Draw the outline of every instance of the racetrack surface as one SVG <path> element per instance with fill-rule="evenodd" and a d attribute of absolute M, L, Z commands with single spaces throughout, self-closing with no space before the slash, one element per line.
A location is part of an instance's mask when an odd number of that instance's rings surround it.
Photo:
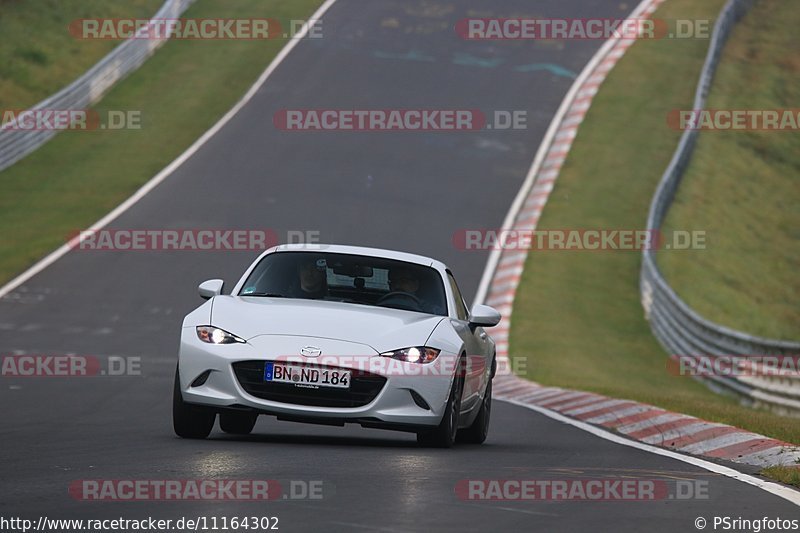
<path fill-rule="evenodd" d="M 142 358 L 142 376 L 117 377 L 0 379 L 2 466 L 0 515 L 57 518 L 279 516 L 281 531 L 460 531 L 464 530 L 663 531 L 692 530 L 695 516 L 798 517 L 796 506 L 749 485 L 673 460 L 614 444 L 519 407 L 495 402 L 490 438 L 485 445 L 436 450 L 418 448 L 411 434 L 294 424 L 261 417 L 252 437 L 234 438 L 215 431 L 209 441 L 182 441 L 172 434 L 170 416 L 172 382 L 181 317 L 200 303 L 195 286 L 207 278 L 222 277 L 230 288 L 253 257 L 254 252 L 105 252 L 74 251 L 0 301 L 0 353 L 112 355 Z M 113 229 L 229 228 L 320 231 L 321 241 L 392 248 L 433 256 L 449 264 L 470 299 L 474 294 L 488 254 L 455 250 L 451 236 L 461 228 L 498 228 L 568 87 L 602 42 L 572 40 L 561 45 L 524 42 L 464 42 L 452 32 L 456 20 L 469 16 L 622 17 L 632 8 L 611 0 L 549 1 L 540 2 L 475 0 L 447 3 L 338 0 L 324 17 L 324 39 L 301 41 L 242 111 L 162 184 L 112 224 Z M 279 131 L 272 124 L 273 113 L 286 108 L 528 110 L 528 129 L 519 131 L 364 133 Z M 456 482 L 466 479 L 605 478 L 707 480 L 710 500 L 638 502 L 464 502 L 455 495 Z M 186 479 L 206 478 L 322 480 L 326 497 L 318 501 L 236 502 L 80 502 L 68 496 L 69 483 L 82 479 Z"/>

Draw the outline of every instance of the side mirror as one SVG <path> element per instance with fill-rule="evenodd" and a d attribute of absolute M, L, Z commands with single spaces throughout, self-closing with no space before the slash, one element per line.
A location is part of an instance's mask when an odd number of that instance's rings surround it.
<path fill-rule="evenodd" d="M 224 285 L 224 281 L 220 279 L 211 279 L 213 280 L 208 280 L 202 283 L 198 286 L 198 290 L 199 294 L 202 298 L 207 300 L 213 297 L 221 294 Z"/>
<path fill-rule="evenodd" d="M 490 327 L 496 326 L 501 320 L 501 316 L 499 312 L 492 307 L 480 304 L 477 304 L 472 307 L 470 314 L 470 326 L 473 327 L 479 326 Z"/>

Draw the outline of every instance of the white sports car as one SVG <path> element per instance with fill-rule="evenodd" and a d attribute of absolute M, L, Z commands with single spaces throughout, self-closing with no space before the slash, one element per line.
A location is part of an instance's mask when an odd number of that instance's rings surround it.
<path fill-rule="evenodd" d="M 452 274 L 444 264 L 429 258 L 395 251 L 336 245 L 282 245 L 266 251 L 249 267 L 229 295 L 222 295 L 223 280 L 210 280 L 199 285 L 200 296 L 209 300 L 184 318 L 174 389 L 173 422 L 175 433 L 184 438 L 207 438 L 219 413 L 221 430 L 231 434 L 249 434 L 260 414 L 276 415 L 278 419 L 340 426 L 352 421 L 365 427 L 412 431 L 422 445 L 450 447 L 456 440 L 481 444 L 487 436 L 491 406 L 491 381 L 495 372 L 495 343 L 482 329 L 496 325 L 501 317 L 494 308 L 478 304 L 468 310 Z"/>

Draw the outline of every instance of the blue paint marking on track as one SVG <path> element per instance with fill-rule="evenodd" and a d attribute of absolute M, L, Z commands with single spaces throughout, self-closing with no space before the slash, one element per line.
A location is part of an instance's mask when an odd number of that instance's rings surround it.
<path fill-rule="evenodd" d="M 544 71 L 549 72 L 557 76 L 572 79 L 577 78 L 577 73 L 569 69 L 553 63 L 533 63 L 529 64 L 519 65 L 513 68 L 514 71 L 522 73 Z M 484 58 L 464 53 L 456 53 L 451 60 L 453 64 L 464 66 L 483 68 L 495 68 L 500 66 L 506 62 L 501 58 Z M 377 50 L 372 53 L 375 58 L 423 62 L 435 62 L 437 58 L 416 50 L 399 53 Z"/>
<path fill-rule="evenodd" d="M 483 58 L 463 53 L 456 53 L 453 60 L 454 64 L 466 66 L 474 66 L 484 68 L 494 68 L 502 64 L 505 60 L 501 58 L 490 58 L 492 59 Z"/>
<path fill-rule="evenodd" d="M 577 77 L 577 73 L 553 63 L 532 63 L 534 64 L 521 65 L 514 68 L 515 71 L 520 72 L 548 71 L 558 76 L 574 79 Z"/>
<path fill-rule="evenodd" d="M 397 59 L 409 61 L 433 62 L 437 60 L 432 56 L 426 55 L 418 51 L 414 50 L 404 53 L 393 53 L 377 50 L 373 52 L 373 56 L 382 59 Z"/>

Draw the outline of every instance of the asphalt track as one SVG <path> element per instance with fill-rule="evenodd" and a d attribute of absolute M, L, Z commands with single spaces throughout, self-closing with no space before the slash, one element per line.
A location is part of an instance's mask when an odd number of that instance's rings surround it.
<path fill-rule="evenodd" d="M 254 255 L 251 252 L 72 252 L 0 301 L 0 352 L 141 356 L 143 376 L 60 379 L 2 379 L 0 397 L 2 406 L 0 516 L 64 518 L 278 516 L 281 531 L 598 531 L 688 531 L 698 516 L 797 518 L 797 506 L 751 486 L 674 460 L 614 444 L 519 407 L 496 402 L 490 437 L 485 445 L 436 450 L 417 448 L 412 435 L 351 427 L 331 428 L 260 419 L 253 436 L 233 439 L 216 430 L 208 441 L 180 441 L 170 430 L 170 399 L 179 325 L 184 314 L 200 303 L 195 287 L 203 279 L 222 276 L 230 287 Z M 453 37 L 453 23 L 467 16 L 620 17 L 634 7 L 614 0 L 520 1 L 407 2 L 339 0 L 324 17 L 324 40 L 301 42 L 242 111 L 162 184 L 112 224 L 116 228 L 262 228 L 318 231 L 325 242 L 382 246 L 435 256 L 451 266 L 470 298 L 476 290 L 487 254 L 455 250 L 450 239 L 457 229 L 499 227 L 550 120 L 572 81 L 568 72 L 578 73 L 601 42 L 570 42 L 560 46 L 525 43 L 470 43 Z M 528 111 L 528 130 L 462 133 L 300 133 L 275 130 L 271 117 L 280 108 L 469 108 Z M 605 478 L 701 480 L 708 483 L 708 500 L 631 502 L 469 502 L 458 499 L 453 488 L 462 479 Z M 69 483 L 82 479 L 192 479 L 196 478 L 322 480 L 325 498 L 312 501 L 241 502 L 81 502 L 68 496 Z"/>

